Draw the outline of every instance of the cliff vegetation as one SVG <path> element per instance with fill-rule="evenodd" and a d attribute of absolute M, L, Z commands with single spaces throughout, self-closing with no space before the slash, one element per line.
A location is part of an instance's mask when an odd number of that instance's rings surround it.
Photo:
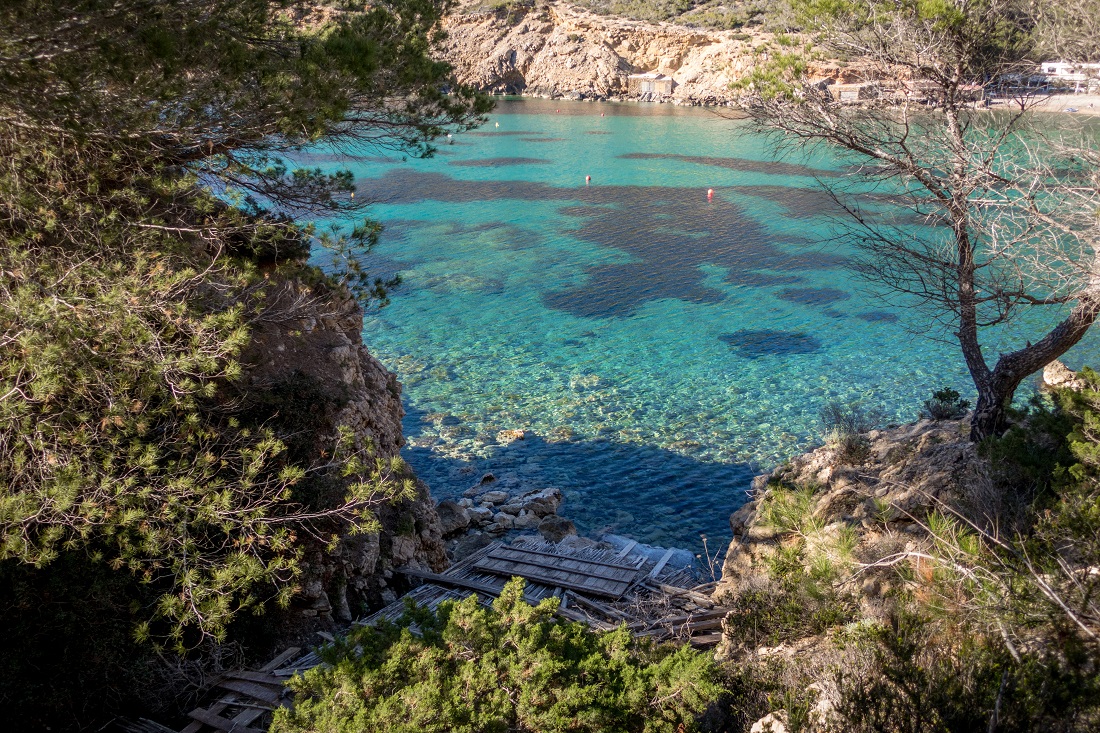
<path fill-rule="evenodd" d="M 382 6 L 229 0 L 163 2 L 87 0 L 76 7 L 24 0 L 0 2 L 0 524 L 0 633 L 5 721 L 18 729 L 99 727 L 112 714 L 139 703 L 147 709 L 182 704 L 206 665 L 232 654 L 250 616 L 306 596 L 305 616 L 341 611 L 324 590 L 351 584 L 359 571 L 366 595 L 380 555 L 396 550 L 381 526 L 401 519 L 417 531 L 403 561 L 441 562 L 438 526 L 418 484 L 400 460 L 399 386 L 360 349 L 361 317 L 349 289 L 368 303 L 384 296 L 384 286 L 358 270 L 350 250 L 371 247 L 376 232 L 347 197 L 348 175 L 287 169 L 282 154 L 319 141 L 427 153 L 434 136 L 476 123 L 487 104 L 460 89 L 443 95 L 450 70 L 426 55 L 442 10 L 431 1 Z M 304 263 L 312 247 L 328 247 L 345 266 L 330 277 Z M 333 233 L 294 223 L 306 213 L 342 216 L 348 225 Z"/>

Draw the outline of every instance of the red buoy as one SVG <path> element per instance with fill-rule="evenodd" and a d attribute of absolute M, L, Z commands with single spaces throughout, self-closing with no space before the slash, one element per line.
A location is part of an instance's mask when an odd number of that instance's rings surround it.
<path fill-rule="evenodd" d="M 586 185 L 590 184 L 591 178 L 591 176 L 590 175 L 586 175 Z"/>

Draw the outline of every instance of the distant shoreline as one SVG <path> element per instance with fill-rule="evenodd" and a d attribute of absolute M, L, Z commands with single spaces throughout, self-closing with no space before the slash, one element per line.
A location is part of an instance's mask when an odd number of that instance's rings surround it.
<path fill-rule="evenodd" d="M 558 96 L 541 93 L 526 93 L 522 92 L 505 94 L 489 92 L 491 97 L 505 99 L 537 99 L 553 101 L 619 104 L 623 103 L 664 104 L 678 107 L 718 108 L 742 112 L 732 100 L 705 102 L 668 96 L 653 98 L 640 98 L 623 95 L 603 97 L 572 98 L 567 95 Z M 1052 94 L 1048 96 L 1037 98 L 1032 104 L 1029 111 L 1094 116 L 1100 115 L 1100 94 Z M 1013 103 L 1012 99 L 994 100 L 992 106 L 976 108 L 996 111 L 1012 109 Z M 1067 112 L 1068 108 L 1076 111 L 1071 113 Z M 877 100 L 867 100 L 872 103 Z"/>
<path fill-rule="evenodd" d="M 1075 109 L 1077 114 L 1094 116 L 1100 114 L 1100 94 L 1053 94 L 1041 100 L 1032 108 L 1036 111 L 1053 112 L 1060 112 L 1065 113 L 1067 109 Z"/>

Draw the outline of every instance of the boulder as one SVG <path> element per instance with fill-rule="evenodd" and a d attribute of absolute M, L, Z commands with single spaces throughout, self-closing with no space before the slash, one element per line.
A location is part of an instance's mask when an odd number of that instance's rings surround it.
<path fill-rule="evenodd" d="M 412 562 L 416 554 L 418 543 L 416 537 L 402 536 L 393 537 L 391 547 L 391 561 L 394 567 L 401 567 Z"/>
<path fill-rule="evenodd" d="M 480 495 L 479 499 L 482 505 L 498 505 L 506 502 L 510 499 L 508 492 L 497 490 L 493 490 Z"/>
<path fill-rule="evenodd" d="M 439 516 L 443 534 L 448 535 L 466 529 L 470 523 L 470 516 L 466 508 L 451 500 L 445 500 L 438 505 L 437 510 Z"/>
<path fill-rule="evenodd" d="M 512 515 L 503 513 L 499 513 L 492 517 L 492 521 L 505 529 L 513 529 L 515 525 L 515 517 Z"/>
<path fill-rule="evenodd" d="M 540 517 L 555 514 L 562 502 L 562 492 L 556 488 L 547 488 L 537 491 L 529 492 L 521 496 L 519 500 L 522 508 Z"/>
<path fill-rule="evenodd" d="M 493 521 L 493 512 L 491 508 L 485 507 L 473 507 L 467 510 L 471 524 L 478 525 L 482 525 L 487 523 Z"/>
<path fill-rule="evenodd" d="M 456 562 L 465 558 L 489 544 L 492 540 L 488 535 L 482 532 L 471 532 L 461 536 L 455 541 L 450 551 L 452 559 Z"/>
<path fill-rule="evenodd" d="M 1042 377 L 1044 385 L 1051 388 L 1059 388 L 1080 389 L 1084 386 L 1084 382 L 1078 377 L 1077 373 L 1070 369 L 1060 361 L 1056 360 L 1044 367 Z"/>
<path fill-rule="evenodd" d="M 576 527 L 572 521 L 556 515 L 548 515 L 542 519 L 538 525 L 538 531 L 546 540 L 556 543 L 571 535 L 576 535 Z"/>
<path fill-rule="evenodd" d="M 749 733 L 788 733 L 787 720 L 787 714 L 785 710 L 780 710 L 769 714 L 752 725 Z"/>
<path fill-rule="evenodd" d="M 538 527 L 541 521 L 541 518 L 535 514 L 530 512 L 525 511 L 514 518 L 514 529 L 532 529 Z"/>
<path fill-rule="evenodd" d="M 491 490 L 491 484 L 497 480 L 495 475 L 491 473 L 486 473 L 481 478 L 478 483 L 464 492 L 463 496 L 467 498 L 475 498 Z"/>

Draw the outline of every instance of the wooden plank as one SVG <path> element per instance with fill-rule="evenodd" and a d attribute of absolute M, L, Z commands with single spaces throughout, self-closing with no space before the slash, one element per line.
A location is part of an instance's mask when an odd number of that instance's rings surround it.
<path fill-rule="evenodd" d="M 254 706 L 249 709 L 244 709 L 233 718 L 232 722 L 239 726 L 248 726 L 263 715 L 268 711 L 258 706 Z M 287 705 L 290 701 L 284 700 L 279 705 Z M 242 729 L 239 727 L 236 730 Z"/>
<path fill-rule="evenodd" d="M 298 647 L 290 647 L 262 666 L 261 671 L 272 671 L 289 660 L 299 655 L 302 650 Z M 207 709 L 210 714 L 217 715 L 223 712 L 229 707 L 238 702 L 236 694 L 229 694 L 222 697 L 218 702 Z M 180 733 L 199 733 L 205 724 L 197 719 L 182 729 Z M 242 713 L 235 717 L 233 722 L 245 725 L 252 722 L 258 715 L 249 720 L 243 722 L 239 720 L 246 713 Z"/>
<path fill-rule="evenodd" d="M 689 598 L 698 604 L 710 608 L 717 605 L 715 601 L 710 597 L 695 591 L 664 584 L 655 581 L 651 582 L 647 581 L 645 584 L 672 596 L 683 596 Z"/>
<path fill-rule="evenodd" d="M 618 599 L 632 584 L 626 580 L 592 579 L 600 583 L 588 582 L 589 578 L 564 571 L 557 570 L 538 565 L 526 565 L 522 563 L 508 563 L 504 568 L 497 565 L 488 558 L 477 565 L 478 569 L 491 573 L 507 576 L 516 575 L 551 586 L 557 585 L 574 590 Z"/>
<path fill-rule="evenodd" d="M 721 622 L 730 611 L 723 609 L 721 610 L 709 611 L 701 613 L 684 615 L 655 620 L 651 622 L 647 621 L 641 621 L 627 625 L 629 629 L 639 629 L 661 625 L 666 626 L 670 625 L 675 626 L 687 623 L 700 623 L 714 621 Z"/>
<path fill-rule="evenodd" d="M 190 712 L 189 716 L 198 722 L 200 729 L 203 724 L 228 733 L 264 733 L 263 731 L 245 726 L 230 720 L 204 709 L 199 708 Z"/>
<path fill-rule="evenodd" d="M 722 641 L 723 634 L 719 633 L 703 635 L 692 637 L 689 641 L 692 646 L 698 648 L 707 648 L 716 645 Z"/>
<path fill-rule="evenodd" d="M 260 683 L 274 686 L 281 689 L 284 685 L 285 680 L 276 677 L 270 673 L 260 672 L 255 672 L 247 670 L 239 670 L 227 673 L 226 676 L 236 679 Z"/>
<path fill-rule="evenodd" d="M 394 571 L 408 576 L 424 579 L 440 585 L 465 589 L 488 594 L 494 597 L 498 597 L 501 590 L 488 584 L 472 580 L 433 573 L 425 571 L 401 568 Z"/>
<path fill-rule="evenodd" d="M 614 565 L 583 560 L 574 557 L 549 555 L 510 548 L 501 548 L 477 563 L 474 567 L 480 567 L 485 563 L 492 561 L 499 563 L 509 562 L 558 570 L 564 570 L 593 577 L 618 581 L 632 580 L 636 574 L 636 569 L 628 566 Z"/>
<path fill-rule="evenodd" d="M 277 704 L 281 700 L 282 696 L 281 691 L 275 691 L 262 685 L 252 682 L 230 679 L 219 681 L 216 686 L 250 696 L 256 699 L 273 704 Z"/>
<path fill-rule="evenodd" d="M 236 699 L 236 695 L 226 695 L 219 702 L 211 706 L 203 712 L 216 716 L 228 708 Z M 205 724 L 192 713 L 190 717 L 195 718 L 195 720 L 182 729 L 180 733 L 199 733 L 203 728 Z"/>
<path fill-rule="evenodd" d="M 499 568 L 501 563 L 507 562 L 558 570 L 566 570 L 597 578 L 621 581 L 633 578 L 636 572 L 633 568 L 594 563 L 569 557 L 561 557 L 547 556 L 543 553 L 530 553 L 510 548 L 501 548 L 496 552 L 490 553 L 487 557 L 475 564 L 475 568 L 482 568 L 486 562 L 495 561 Z"/>
<path fill-rule="evenodd" d="M 675 548 L 669 548 L 664 554 L 648 575 L 649 578 L 655 578 L 664 567 L 675 551 Z"/>
<path fill-rule="evenodd" d="M 273 671 L 278 668 L 291 659 L 300 654 L 301 650 L 299 647 L 290 647 L 276 657 L 260 668 L 260 671 Z"/>
<path fill-rule="evenodd" d="M 637 544 L 637 540 L 630 540 L 622 550 L 618 554 L 615 559 L 625 559 L 634 548 Z"/>
<path fill-rule="evenodd" d="M 572 597 L 575 603 L 590 610 L 598 612 L 609 618 L 631 621 L 635 619 L 614 608 L 574 593 Z"/>
<path fill-rule="evenodd" d="M 608 562 L 583 559 L 575 556 L 562 553 L 553 553 L 535 550 L 531 550 L 502 545 L 488 554 L 491 556 L 502 552 L 521 553 L 531 555 L 536 555 L 555 559 L 556 560 L 567 560 L 581 562 L 590 565 L 595 565 L 624 570 L 633 570 L 632 566 Z"/>

